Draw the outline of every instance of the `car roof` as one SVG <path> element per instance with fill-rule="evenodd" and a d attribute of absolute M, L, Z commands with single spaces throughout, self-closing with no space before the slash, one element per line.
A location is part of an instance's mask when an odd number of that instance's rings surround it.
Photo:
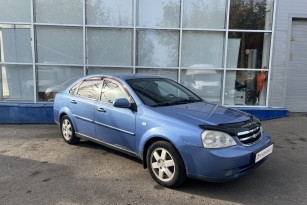
<path fill-rule="evenodd" d="M 163 77 L 154 75 L 142 74 L 91 74 L 93 75 L 88 75 L 84 78 L 93 77 L 99 77 L 97 76 L 106 77 L 110 77 L 119 78 L 123 80 L 137 79 L 150 78 L 165 78 Z"/>

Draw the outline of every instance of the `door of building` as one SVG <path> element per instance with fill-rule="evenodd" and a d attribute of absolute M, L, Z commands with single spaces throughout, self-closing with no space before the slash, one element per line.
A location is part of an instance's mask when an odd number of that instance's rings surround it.
<path fill-rule="evenodd" d="M 307 19 L 293 19 L 292 24 L 291 39 L 290 56 L 288 66 L 288 70 L 286 78 L 287 78 L 286 93 L 285 102 L 285 106 L 289 111 L 294 112 L 307 112 Z"/>

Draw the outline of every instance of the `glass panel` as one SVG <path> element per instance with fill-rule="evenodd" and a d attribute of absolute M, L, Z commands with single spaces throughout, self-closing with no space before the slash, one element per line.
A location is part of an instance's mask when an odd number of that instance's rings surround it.
<path fill-rule="evenodd" d="M 15 62 L 32 63 L 32 56 L 30 28 L 0 28 L 0 56 L 1 62 Z"/>
<path fill-rule="evenodd" d="M 33 102 L 34 100 L 33 74 L 33 68 L 32 66 L 24 65 L 0 65 L 0 101 L 29 101 Z"/>
<path fill-rule="evenodd" d="M 183 31 L 182 48 L 182 66 L 185 67 L 213 68 L 223 68 L 223 61 L 224 39 L 224 32 L 215 32 L 193 31 Z"/>
<path fill-rule="evenodd" d="M 177 82 L 178 80 L 178 70 L 176 69 L 165 69 L 149 68 L 137 68 L 136 71 L 136 73 L 145 74 L 155 75 L 165 77 L 173 80 Z"/>
<path fill-rule="evenodd" d="M 86 0 L 86 12 L 87 24 L 94 25 L 102 25 L 123 26 L 132 26 L 133 24 L 133 1 L 131 0 Z"/>
<path fill-rule="evenodd" d="M 253 71 L 246 70 L 242 71 L 226 71 L 225 91 L 224 104 L 227 105 L 259 105 L 264 106 L 266 105 L 267 85 L 267 80 L 268 72 L 258 71 Z"/>
<path fill-rule="evenodd" d="M 229 35 L 228 45 L 227 62 L 227 68 L 268 68 L 270 51 L 270 47 L 271 33 L 254 33 L 234 32 L 230 32 Z"/>
<path fill-rule="evenodd" d="M 0 0 L 0 6 L 1 10 L 0 15 L 0 22 L 31 22 L 31 1 L 29 0 Z"/>
<path fill-rule="evenodd" d="M 144 78 L 142 79 L 138 79 L 126 80 L 130 86 L 142 101 L 146 105 L 155 107 L 158 106 L 166 106 L 182 104 L 194 102 L 198 102 L 203 101 L 184 87 L 169 79 L 157 78 L 156 79 L 152 78 Z"/>
<path fill-rule="evenodd" d="M 37 71 L 37 82 L 38 100 L 41 101 L 53 101 L 54 97 L 56 93 L 64 90 L 79 78 L 83 76 L 83 67 L 78 67 L 56 66 L 38 66 Z"/>
<path fill-rule="evenodd" d="M 87 36 L 88 38 L 87 50 L 88 54 L 88 63 L 95 65 L 123 65 L 130 66 L 132 65 L 133 39 L 133 29 L 106 29 L 92 28 L 88 28 Z"/>
<path fill-rule="evenodd" d="M 167 66 L 168 67 L 178 67 L 178 61 L 179 39 L 179 31 L 159 30 L 138 30 L 137 35 L 137 54 L 136 64 L 139 66 L 146 66 L 163 67 Z"/>
<path fill-rule="evenodd" d="M 223 71 L 214 70 L 202 69 L 197 70 L 193 69 L 183 69 L 185 70 L 181 70 L 181 84 L 185 86 L 192 91 L 205 100 L 215 103 L 221 103 L 222 81 L 223 83 Z"/>
<path fill-rule="evenodd" d="M 151 27 L 171 27 L 178 28 L 180 24 L 180 0 L 138 0 L 138 7 L 137 24 L 138 26 Z"/>
<path fill-rule="evenodd" d="M 90 78 L 83 81 L 83 82 L 80 86 L 77 92 L 77 95 L 82 97 L 94 99 L 97 99 L 97 96 L 99 92 L 99 88 L 101 83 L 102 82 L 100 78 Z"/>
<path fill-rule="evenodd" d="M 89 76 L 91 74 L 129 74 L 133 73 L 133 69 L 131 68 L 119 68 L 111 67 L 113 68 L 101 67 L 88 67 L 87 70 L 88 68 L 88 72 Z"/>
<path fill-rule="evenodd" d="M 217 29 L 221 29 L 225 28 L 226 14 L 226 4 L 227 0 L 184 0 L 183 23 L 183 27 L 188 28 L 204 28 Z"/>
<path fill-rule="evenodd" d="M 274 0 L 252 0 L 254 1 L 248 0 L 230 0 L 230 6 L 229 29 L 240 29 L 263 30 L 271 30 L 272 28 L 274 5 Z"/>
<path fill-rule="evenodd" d="M 122 86 L 121 84 L 114 80 L 110 79 L 105 79 L 102 87 L 100 100 L 107 103 L 112 103 L 117 99 L 121 98 L 125 98 L 129 101 L 131 101 L 130 95 L 128 93 Z"/>
<path fill-rule="evenodd" d="M 75 84 L 69 91 L 70 94 L 76 95 L 79 87 L 83 81 L 77 81 L 79 82 Z"/>
<path fill-rule="evenodd" d="M 37 51 L 38 63 L 50 63 L 71 64 L 83 64 L 83 47 L 82 28 L 70 27 L 41 26 L 36 26 L 37 36 Z"/>
<path fill-rule="evenodd" d="M 49 23 L 70 24 L 82 24 L 83 22 L 83 0 L 64 0 L 66 1 L 60 0 L 37 0 L 33 2 L 35 2 L 36 14 L 36 22 L 43 23 Z"/>

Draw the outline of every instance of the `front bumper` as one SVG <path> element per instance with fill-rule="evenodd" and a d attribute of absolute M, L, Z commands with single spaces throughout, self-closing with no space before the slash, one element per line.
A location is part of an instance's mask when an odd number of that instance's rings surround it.
<path fill-rule="evenodd" d="M 188 177 L 193 178 L 199 179 L 207 181 L 218 182 L 222 182 L 231 180 L 239 177 L 253 170 L 262 164 L 267 158 L 267 156 L 263 159 L 256 163 L 254 162 L 255 158 L 255 153 L 267 147 L 271 144 L 271 138 L 267 133 L 263 132 L 262 139 L 257 143 L 251 146 L 243 146 L 238 140 L 237 143 L 238 145 L 226 148 L 216 149 L 206 149 L 202 147 L 188 146 L 184 148 L 183 156 L 186 166 L 187 173 Z"/>

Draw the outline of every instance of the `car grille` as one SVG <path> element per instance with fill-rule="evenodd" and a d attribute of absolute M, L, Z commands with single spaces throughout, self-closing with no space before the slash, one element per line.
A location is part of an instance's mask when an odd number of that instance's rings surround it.
<path fill-rule="evenodd" d="M 260 126 L 259 126 L 255 128 L 247 131 L 239 132 L 238 135 L 239 140 L 241 141 L 243 145 L 248 146 L 252 145 L 260 141 L 262 137 L 262 130 Z"/>

